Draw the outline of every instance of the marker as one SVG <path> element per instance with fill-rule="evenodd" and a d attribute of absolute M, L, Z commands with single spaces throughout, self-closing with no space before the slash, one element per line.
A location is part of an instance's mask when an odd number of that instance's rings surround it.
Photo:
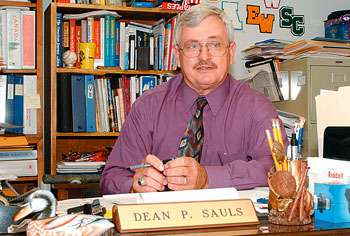
<path fill-rule="evenodd" d="M 126 169 L 129 170 L 133 170 L 141 168 L 149 167 L 153 166 L 151 164 L 147 163 L 143 164 L 130 166 L 130 167 Z M 172 159 L 163 160 L 162 163 L 165 164 L 170 161 L 175 159 L 177 158 L 170 158 Z"/>
<path fill-rule="evenodd" d="M 292 160 L 296 160 L 300 159 L 298 157 L 298 142 L 296 136 L 296 134 L 294 133 L 292 133 L 291 144 L 291 158 Z"/>

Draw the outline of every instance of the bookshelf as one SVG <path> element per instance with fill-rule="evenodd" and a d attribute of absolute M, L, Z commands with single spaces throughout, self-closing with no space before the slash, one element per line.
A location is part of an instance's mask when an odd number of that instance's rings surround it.
<path fill-rule="evenodd" d="M 36 30 L 35 37 L 36 35 L 35 48 L 35 69 L 0 69 L 0 75 L 8 75 L 12 74 L 21 75 L 35 75 L 37 78 L 37 92 L 40 96 L 40 109 L 36 109 L 37 111 L 37 134 L 25 134 L 29 144 L 35 145 L 37 152 L 37 176 L 19 177 L 14 180 L 9 180 L 12 186 L 20 193 L 30 190 L 31 186 L 34 186 L 38 187 L 42 181 L 44 164 L 43 163 L 43 107 L 42 103 L 43 97 L 43 20 L 42 22 L 43 11 L 42 0 L 33 0 L 32 2 L 10 1 L 0 1 L 0 7 L 6 6 L 27 7 L 31 10 L 35 11 L 35 19 L 36 21 L 35 26 Z M 11 136 L 22 135 L 24 134 L 0 134 L 2 136 Z"/>
<path fill-rule="evenodd" d="M 170 71 L 142 70 L 121 70 L 117 67 L 112 68 L 96 69 L 60 68 L 56 68 L 56 17 L 58 12 L 73 14 L 81 13 L 94 10 L 102 10 L 115 11 L 122 17 L 117 20 L 128 23 L 131 21 L 147 24 L 152 24 L 161 18 L 168 19 L 179 13 L 178 11 L 164 10 L 156 8 L 147 8 L 127 7 L 109 6 L 78 4 L 62 3 L 52 2 L 45 14 L 45 22 L 50 22 L 45 29 L 45 41 L 50 42 L 45 49 L 45 59 L 49 62 L 45 71 L 45 77 L 51 79 L 45 82 L 45 135 L 50 138 L 45 139 L 45 155 L 51 158 L 45 165 L 45 173 L 53 175 L 56 174 L 56 162 L 62 160 L 62 153 L 66 154 L 71 150 L 81 153 L 86 152 L 93 152 L 99 150 L 105 146 L 114 146 L 120 132 L 84 132 L 80 133 L 68 132 L 57 132 L 57 79 L 59 75 L 64 73 L 73 74 L 84 74 L 100 76 L 127 75 L 154 75 L 168 73 Z"/>

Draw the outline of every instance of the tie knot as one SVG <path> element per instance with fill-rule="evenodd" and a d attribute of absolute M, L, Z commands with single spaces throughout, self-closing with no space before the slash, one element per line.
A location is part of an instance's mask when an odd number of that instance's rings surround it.
<path fill-rule="evenodd" d="M 197 103 L 197 109 L 201 109 L 202 108 L 206 105 L 207 105 L 208 102 L 207 101 L 205 97 L 198 97 L 196 101 Z"/>

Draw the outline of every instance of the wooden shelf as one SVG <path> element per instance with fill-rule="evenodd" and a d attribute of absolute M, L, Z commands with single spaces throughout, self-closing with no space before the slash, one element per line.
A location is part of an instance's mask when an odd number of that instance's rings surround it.
<path fill-rule="evenodd" d="M 88 133 L 90 132 L 82 133 L 58 133 L 60 132 L 56 133 L 57 137 L 106 137 L 108 136 L 113 137 L 117 137 L 119 136 L 119 132 L 94 132 Z"/>
<path fill-rule="evenodd" d="M 170 10 L 165 10 L 158 8 L 150 8 L 132 7 L 110 6 L 95 5 L 81 4 L 59 3 L 52 3 L 52 7 L 53 6 L 57 7 L 58 11 L 62 11 L 68 14 L 77 14 L 89 11 L 101 10 L 105 10 L 116 11 L 122 17 L 118 19 L 125 19 L 153 21 L 160 20 L 158 19 L 163 18 L 168 19 L 178 13 L 178 11 Z"/>
<path fill-rule="evenodd" d="M 40 96 L 41 108 L 37 110 L 37 134 L 25 135 L 27 139 L 29 144 L 35 144 L 37 152 L 37 168 L 38 172 L 37 176 L 20 177 L 15 180 L 9 180 L 10 182 L 14 182 L 19 185 L 23 184 L 20 182 L 24 182 L 23 185 L 31 186 L 34 185 L 39 187 L 42 180 L 44 170 L 43 169 L 43 117 L 43 107 L 42 103 L 43 99 L 43 17 L 43 9 L 42 0 L 37 0 L 34 2 L 8 1 L 0 1 L 0 6 L 8 6 L 23 7 L 27 7 L 34 11 L 36 15 L 36 26 L 35 24 L 36 32 L 36 37 L 35 46 L 36 50 L 35 54 L 36 62 L 36 69 L 1 69 L 0 74 L 31 74 L 37 76 L 37 92 Z M 15 136 L 22 135 L 24 134 L 0 134 L 3 136 Z"/>
<path fill-rule="evenodd" d="M 1 73 L 4 74 L 36 74 L 37 72 L 37 70 L 35 69 L 1 69 Z"/>
<path fill-rule="evenodd" d="M 171 73 L 174 74 L 174 71 L 165 71 L 151 70 L 147 71 L 135 70 L 122 70 L 119 68 L 115 67 L 111 67 L 107 69 L 90 69 L 70 68 L 57 68 L 57 73 L 62 73 L 81 74 L 86 74 L 102 76 L 109 74 L 127 74 L 131 75 L 135 74 L 154 75 Z"/>

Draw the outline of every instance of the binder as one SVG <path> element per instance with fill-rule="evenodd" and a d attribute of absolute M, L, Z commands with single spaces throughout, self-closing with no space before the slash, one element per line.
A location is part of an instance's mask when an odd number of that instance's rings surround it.
<path fill-rule="evenodd" d="M 96 126 L 95 97 L 94 77 L 93 75 L 85 75 L 85 100 L 86 120 L 86 132 L 96 132 Z"/>
<path fill-rule="evenodd" d="M 85 75 L 73 74 L 71 75 L 72 107 L 72 112 L 73 128 L 73 132 L 86 132 L 86 119 L 85 98 Z"/>
<path fill-rule="evenodd" d="M 14 90 L 15 84 L 14 86 L 15 80 L 15 75 L 7 75 L 7 82 L 6 101 L 6 105 L 5 122 L 9 124 L 14 124 Z M 12 133 L 14 132 L 13 128 L 6 128 L 5 133 Z"/>
<path fill-rule="evenodd" d="M 24 94 L 23 85 L 23 76 L 15 76 L 15 82 L 14 101 L 14 125 L 21 126 L 23 127 L 23 92 Z M 23 128 L 14 128 L 14 133 L 18 134 L 22 134 L 23 132 Z"/>
<path fill-rule="evenodd" d="M 71 132 L 73 131 L 72 110 L 72 103 L 71 82 L 71 75 L 66 73 L 61 73 L 63 74 L 58 74 L 57 83 L 57 131 L 60 132 Z"/>
<path fill-rule="evenodd" d="M 0 75 L 0 123 L 5 123 L 6 105 L 6 88 L 7 82 L 6 84 L 7 79 L 7 75 Z"/>
<path fill-rule="evenodd" d="M 37 76 L 35 75 L 23 75 L 23 85 L 24 93 L 23 114 L 23 126 L 24 124 L 23 130 L 23 134 L 37 134 L 37 109 L 27 109 L 26 100 L 26 96 L 29 96 L 37 93 Z"/>

